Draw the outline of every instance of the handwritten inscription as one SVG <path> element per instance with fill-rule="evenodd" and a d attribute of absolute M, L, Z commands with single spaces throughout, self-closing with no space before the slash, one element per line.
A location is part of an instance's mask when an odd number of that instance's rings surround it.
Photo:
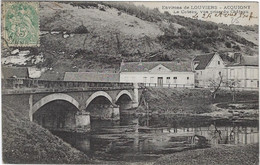
<path fill-rule="evenodd" d="M 201 18 L 205 19 L 209 19 L 213 17 L 220 17 L 218 18 L 225 17 L 230 17 L 231 19 L 231 23 L 238 23 L 239 19 L 242 18 L 247 18 L 249 20 L 253 19 L 257 19 L 257 17 L 253 15 L 255 14 L 252 12 L 251 11 L 248 15 L 246 12 L 232 13 L 226 13 L 221 12 L 213 14 L 211 13 L 203 13 L 201 17 Z M 199 18 L 199 13 L 196 13 L 196 14 L 191 17 L 195 19 Z"/>

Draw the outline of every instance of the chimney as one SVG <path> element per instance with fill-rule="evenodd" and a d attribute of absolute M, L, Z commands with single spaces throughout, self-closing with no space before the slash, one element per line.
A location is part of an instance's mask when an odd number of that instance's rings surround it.
<path fill-rule="evenodd" d="M 234 62 L 240 64 L 242 59 L 242 54 L 237 52 L 235 53 L 234 54 Z"/>

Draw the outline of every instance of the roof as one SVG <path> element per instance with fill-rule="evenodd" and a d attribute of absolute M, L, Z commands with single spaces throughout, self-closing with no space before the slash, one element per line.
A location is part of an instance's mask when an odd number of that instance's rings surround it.
<path fill-rule="evenodd" d="M 109 73 L 91 72 L 66 72 L 64 77 L 64 81 L 76 81 L 93 82 L 119 82 L 119 73 Z"/>
<path fill-rule="evenodd" d="M 205 69 L 208 64 L 214 56 L 216 54 L 214 53 L 210 53 L 208 54 L 200 55 L 196 56 L 194 60 L 193 61 L 199 62 L 196 68 L 194 69 L 197 70 Z"/>
<path fill-rule="evenodd" d="M 168 62 L 159 61 L 155 62 L 125 62 L 121 63 L 121 66 L 120 71 L 123 72 L 147 72 L 159 65 L 162 65 L 172 71 L 178 71 L 183 72 L 188 71 L 192 71 L 191 67 L 191 63 L 189 62 L 179 61 L 172 61 Z"/>
<path fill-rule="evenodd" d="M 63 80 L 64 72 L 62 73 L 60 73 L 52 71 L 46 71 L 42 73 L 41 74 L 41 75 L 39 79 L 44 80 L 55 81 L 59 80 Z"/>
<path fill-rule="evenodd" d="M 2 67 L 2 78 L 12 78 L 16 77 L 17 78 L 29 78 L 28 68 L 26 67 Z"/>
<path fill-rule="evenodd" d="M 241 64 L 247 66 L 258 66 L 259 65 L 259 61 L 258 56 L 242 56 L 242 59 Z"/>
<path fill-rule="evenodd" d="M 115 73 L 116 71 L 117 70 L 113 68 L 99 69 L 95 68 L 97 69 L 80 68 L 79 67 L 78 72 L 100 72 L 111 73 Z"/>
<path fill-rule="evenodd" d="M 228 65 L 229 66 L 259 66 L 259 61 L 258 56 L 242 56 L 241 59 L 240 63 L 236 63 Z"/>

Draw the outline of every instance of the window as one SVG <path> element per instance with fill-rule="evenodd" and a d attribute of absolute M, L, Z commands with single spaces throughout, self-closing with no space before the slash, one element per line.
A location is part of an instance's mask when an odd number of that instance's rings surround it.
<path fill-rule="evenodd" d="M 201 70 L 201 74 L 202 76 L 202 72 Z"/>
<path fill-rule="evenodd" d="M 146 83 L 147 81 L 147 77 L 143 77 L 143 82 Z"/>
<path fill-rule="evenodd" d="M 173 77 L 174 81 L 174 83 L 177 83 L 177 77 Z"/>
<path fill-rule="evenodd" d="M 221 72 L 219 72 L 219 75 L 221 75 Z"/>
<path fill-rule="evenodd" d="M 159 86 L 163 86 L 163 77 L 158 77 L 157 82 L 158 87 Z"/>
<path fill-rule="evenodd" d="M 233 79 L 235 78 L 235 73 L 234 69 L 231 69 L 230 72 L 230 78 Z"/>
<path fill-rule="evenodd" d="M 218 61 L 218 65 L 220 65 L 220 61 Z"/>
<path fill-rule="evenodd" d="M 167 77 L 166 79 L 166 83 L 169 84 L 170 84 L 170 77 Z"/>
<path fill-rule="evenodd" d="M 187 80 L 189 80 L 189 77 L 187 77 Z"/>
<path fill-rule="evenodd" d="M 154 81 L 154 77 L 150 77 L 150 83 L 156 83 Z"/>

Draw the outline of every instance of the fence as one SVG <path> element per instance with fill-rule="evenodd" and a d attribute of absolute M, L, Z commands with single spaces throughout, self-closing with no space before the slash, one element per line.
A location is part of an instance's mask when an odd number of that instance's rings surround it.
<path fill-rule="evenodd" d="M 142 84 L 146 87 L 160 87 L 177 88 L 207 88 L 209 89 L 213 87 L 207 86 L 208 85 L 202 86 L 201 85 L 198 87 L 194 85 L 196 84 L 162 84 L 158 85 L 157 83 L 144 83 Z M 239 91 L 257 91 L 260 89 L 257 87 L 233 87 L 232 90 Z M 226 90 L 230 90 L 230 87 L 226 86 L 221 86 L 220 89 Z"/>
<path fill-rule="evenodd" d="M 223 90 L 227 90 L 242 91 L 258 91 L 259 89 L 259 87 L 232 87 L 232 88 L 231 90 L 229 86 L 223 86 L 223 85 L 219 88 Z M 201 86 L 195 87 L 197 88 L 209 88 L 207 89 L 212 88 L 213 88 L 213 87 L 205 85 L 206 86 L 199 85 Z"/>
<path fill-rule="evenodd" d="M 176 88 L 193 88 L 196 86 L 193 84 L 159 84 L 159 85 L 156 83 L 143 83 L 144 86 L 149 87 L 161 87 Z"/>

